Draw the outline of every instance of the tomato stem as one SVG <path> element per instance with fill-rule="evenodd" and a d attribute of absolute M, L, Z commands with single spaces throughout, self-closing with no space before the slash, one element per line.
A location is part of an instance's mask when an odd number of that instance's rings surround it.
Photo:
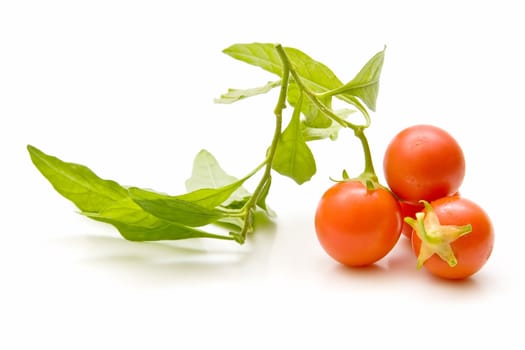
<path fill-rule="evenodd" d="M 369 190 L 378 188 L 380 185 L 373 164 L 370 147 L 364 131 L 370 124 L 370 120 L 367 111 L 360 109 L 365 118 L 365 124 L 361 125 L 355 124 L 340 117 L 320 100 L 319 95 L 309 89 L 304 83 L 302 79 L 295 70 L 288 57 L 284 49 L 281 45 L 276 45 L 276 49 L 280 57 L 283 64 L 282 82 L 280 86 L 286 86 L 289 78 L 291 77 L 299 87 L 301 92 L 305 94 L 310 101 L 326 116 L 343 127 L 348 128 L 353 130 L 355 135 L 361 142 L 364 154 L 365 166 L 363 173 L 358 178 Z M 282 99 L 282 104 L 278 103 L 276 109 L 276 113 L 282 111 L 282 107 L 285 102 L 286 94 L 286 90 L 281 88 L 280 102 Z"/>
<path fill-rule="evenodd" d="M 354 129 L 354 133 L 356 137 L 360 140 L 363 150 L 365 161 L 365 167 L 363 173 L 359 177 L 369 190 L 377 188 L 379 184 L 377 176 L 375 172 L 370 147 L 367 139 L 364 133 L 365 127 L 358 127 Z"/>

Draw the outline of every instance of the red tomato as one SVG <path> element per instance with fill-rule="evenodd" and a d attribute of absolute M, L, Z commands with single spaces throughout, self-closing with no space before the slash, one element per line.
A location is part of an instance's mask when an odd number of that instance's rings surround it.
<path fill-rule="evenodd" d="M 318 239 L 324 249 L 333 259 L 347 266 L 364 266 L 374 263 L 386 255 L 394 246 L 399 239 L 402 222 L 400 208 L 397 200 L 387 189 L 380 188 L 369 190 L 359 181 L 347 181 L 337 183 L 327 190 L 322 197 L 318 205 L 315 216 L 315 227 Z"/>
<path fill-rule="evenodd" d="M 419 203 L 415 204 L 404 201 L 399 201 L 402 215 L 402 218 L 409 217 L 416 219 L 415 218 L 415 213 L 423 211 L 424 207 L 423 203 Z M 404 221 L 403 222 L 402 229 L 401 231 L 405 237 L 409 238 L 410 240 L 412 233 L 412 228 L 409 224 Z"/>
<path fill-rule="evenodd" d="M 438 220 L 438 225 L 451 225 L 456 226 L 471 225 L 471 231 L 456 239 L 452 239 L 449 245 L 453 254 L 455 266 L 451 266 L 437 254 L 431 255 L 427 260 L 423 262 L 423 266 L 436 276 L 448 279 L 464 279 L 479 271 L 485 264 L 491 254 L 494 243 L 494 235 L 492 223 L 486 212 L 478 204 L 459 196 L 450 196 L 433 201 L 430 205 Z M 412 246 L 416 256 L 420 256 L 422 245 L 422 238 L 414 231 L 412 235 Z M 426 229 L 433 232 L 432 237 L 439 239 L 450 236 L 450 229 L 434 228 Z M 424 212 L 428 215 L 428 207 Z"/>
<path fill-rule="evenodd" d="M 464 180 L 465 170 L 465 161 L 463 152 L 459 145 L 453 137 L 443 129 L 430 125 L 416 125 L 404 129 L 393 138 L 387 147 L 384 157 L 383 166 L 386 181 L 390 188 L 401 200 L 416 203 L 420 200 L 430 201 L 456 193 Z"/>

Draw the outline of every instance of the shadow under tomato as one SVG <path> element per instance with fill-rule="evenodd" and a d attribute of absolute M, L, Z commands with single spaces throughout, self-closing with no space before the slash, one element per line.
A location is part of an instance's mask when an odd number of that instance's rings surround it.
<path fill-rule="evenodd" d="M 336 290 L 360 290 L 379 291 L 385 286 L 392 284 L 392 283 L 397 284 L 396 280 L 397 278 L 386 267 L 381 264 L 377 263 L 365 266 L 355 267 L 347 266 L 331 260 L 332 265 L 328 267 L 326 262 L 323 275 L 323 285 Z"/>
<path fill-rule="evenodd" d="M 430 280 L 430 283 L 446 286 L 450 285 L 453 288 L 470 288 L 470 286 L 478 284 L 476 274 L 467 278 L 454 280 L 437 277 L 424 268 L 417 269 L 417 258 L 413 252 L 410 240 L 404 237 L 401 237 L 397 245 L 391 254 L 387 257 L 386 262 L 389 269 L 395 271 L 407 271 L 412 274 L 423 275 L 422 278 Z"/>
<path fill-rule="evenodd" d="M 385 275 L 388 273 L 387 269 L 382 266 L 378 264 L 374 264 L 363 266 L 355 266 L 357 267 L 348 266 L 338 263 L 334 262 L 334 268 L 335 272 L 339 275 L 349 276 L 363 278 L 377 278 L 378 276 Z"/>
<path fill-rule="evenodd" d="M 401 237 L 395 248 L 385 259 L 385 264 L 390 273 L 399 274 L 409 276 L 414 279 L 419 279 L 425 283 L 429 283 L 439 288 L 454 290 L 471 290 L 480 288 L 479 276 L 474 275 L 468 278 L 456 280 L 452 280 L 438 277 L 434 275 L 423 267 L 419 269 L 416 267 L 417 259 L 412 249 L 410 240 L 404 237 Z"/>
<path fill-rule="evenodd" d="M 479 281 L 479 276 L 474 275 L 463 279 L 448 279 L 439 277 L 434 275 L 428 271 L 422 268 L 420 272 L 424 274 L 426 279 L 432 284 L 445 290 L 465 291 L 468 292 L 480 289 L 481 285 Z"/>
<path fill-rule="evenodd" d="M 400 237 L 400 238 L 396 245 L 390 253 L 385 257 L 381 261 L 391 273 L 402 274 L 406 274 L 410 275 L 417 271 L 416 266 L 417 260 L 412 250 L 410 240 L 404 237 Z"/>

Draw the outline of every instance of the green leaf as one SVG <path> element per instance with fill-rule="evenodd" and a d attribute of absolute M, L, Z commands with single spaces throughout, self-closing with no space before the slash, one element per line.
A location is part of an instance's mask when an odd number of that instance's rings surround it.
<path fill-rule="evenodd" d="M 161 225 L 165 224 L 162 220 L 146 212 L 129 197 L 116 201 L 109 205 L 96 211 L 90 212 L 81 212 L 81 214 L 98 221 L 110 220 L 131 226 L 144 228 L 145 229 L 155 228 Z"/>
<path fill-rule="evenodd" d="M 301 109 L 301 111 L 305 117 L 304 123 L 312 127 L 321 128 L 326 128 L 330 126 L 332 122 L 317 106 L 308 99 L 303 99 Z M 296 105 L 298 98 L 301 93 L 299 88 L 295 82 L 291 82 L 288 87 L 288 92 L 287 97 L 288 101 L 292 106 Z M 331 107 L 332 96 L 320 96 L 318 99 L 328 107 Z"/>
<path fill-rule="evenodd" d="M 316 61 L 300 50 L 290 47 L 285 47 L 284 49 L 294 68 L 303 79 L 308 87 L 320 92 L 337 88 L 344 84 L 337 77 L 327 66 L 320 62 Z M 275 44 L 257 43 L 249 44 L 235 44 L 222 51 L 226 54 L 236 59 L 261 68 L 271 73 L 277 74 L 281 78 L 283 68 L 283 64 L 275 48 Z"/>
<path fill-rule="evenodd" d="M 138 188 L 130 188 L 129 191 L 132 199 L 146 212 L 158 218 L 171 222 L 193 227 L 207 225 L 223 217 L 223 213 L 216 209 L 210 209 L 199 205 L 193 202 L 188 201 L 172 196 L 166 195 L 151 191 Z"/>
<path fill-rule="evenodd" d="M 227 240 L 234 240 L 232 236 L 221 235 L 212 233 L 175 223 L 171 223 L 161 220 L 157 220 L 157 225 L 145 227 L 141 225 L 136 225 L 129 222 L 130 216 L 123 211 L 118 210 L 105 213 L 109 216 L 103 216 L 96 213 L 87 213 L 86 215 L 91 218 L 98 221 L 113 225 L 120 233 L 124 238 L 130 241 L 136 241 L 140 242 L 149 241 L 172 240 L 178 240 L 194 238 L 211 238 Z"/>
<path fill-rule="evenodd" d="M 280 86 L 280 80 L 278 81 L 269 82 L 262 86 L 254 88 L 248 89 L 228 89 L 228 92 L 220 96 L 220 98 L 214 100 L 215 103 L 230 104 L 246 98 L 266 93 L 276 87 Z"/>
<path fill-rule="evenodd" d="M 178 240 L 192 238 L 207 238 L 226 239 L 233 240 L 231 236 L 221 235 L 207 232 L 187 226 L 182 223 L 172 222 L 167 221 L 152 215 L 141 208 L 132 198 L 128 197 L 109 206 L 97 212 L 83 212 L 82 214 L 94 220 L 110 224 L 114 226 L 125 239 L 132 241 L 148 241 L 171 240 Z"/>
<path fill-rule="evenodd" d="M 215 188 L 206 188 L 198 189 L 194 191 L 184 194 L 173 197 L 181 200 L 192 202 L 201 206 L 209 209 L 214 208 L 222 204 L 231 198 L 232 194 L 240 188 L 246 179 L 242 179 L 227 185 L 221 187 Z"/>
<path fill-rule="evenodd" d="M 284 49 L 293 67 L 300 77 L 304 85 L 313 92 L 321 93 L 336 89 L 344 85 L 335 74 L 324 64 L 315 60 L 300 50 L 289 47 L 284 48 Z M 244 62 L 264 69 L 281 77 L 282 73 L 282 62 L 275 49 L 275 45 L 271 44 L 257 43 L 252 43 L 248 44 L 235 44 L 222 51 L 234 58 Z M 306 117 L 306 122 L 309 126 L 321 128 L 331 126 L 331 120 L 326 116 L 309 100 L 305 99 L 302 104 L 301 111 Z M 288 87 L 288 101 L 292 106 L 296 106 L 300 91 L 296 83 L 291 81 Z M 326 106 L 331 106 L 331 95 L 318 97 Z M 345 96 L 337 96 L 350 103 L 354 104 L 350 99 Z"/>
<path fill-rule="evenodd" d="M 385 50 L 382 50 L 372 57 L 352 80 L 337 90 L 345 97 L 350 98 L 354 96 L 360 98 L 367 106 L 370 110 L 375 111 L 376 109 L 376 102 L 379 90 L 379 84 L 384 58 Z"/>
<path fill-rule="evenodd" d="M 212 195 L 212 205 L 220 200 L 220 203 L 236 200 L 240 200 L 251 195 L 244 187 L 240 186 L 244 180 L 240 180 L 228 174 L 222 169 L 214 156 L 206 150 L 201 150 L 194 159 L 193 167 L 191 176 L 186 182 L 186 189 L 191 192 L 203 189 L 220 189 Z M 213 207 L 208 203 L 198 203 L 205 207 Z M 225 199 L 223 199 L 226 194 L 230 195 Z M 226 187 L 229 185 L 233 186 L 230 188 Z M 187 199 L 187 197 L 182 196 L 183 199 Z M 235 191 L 229 192 L 232 188 Z M 220 197 L 213 197 L 216 195 Z M 219 188 L 224 187 L 223 189 Z"/>
<path fill-rule="evenodd" d="M 285 51 L 295 69 L 305 86 L 313 92 L 318 94 L 319 99 L 325 104 L 330 105 L 330 97 L 334 96 L 356 107 L 369 121 L 369 115 L 365 105 L 371 110 L 376 111 L 376 101 L 379 89 L 379 79 L 384 59 L 384 50 L 378 53 L 370 59 L 355 77 L 348 83 L 344 85 L 334 73 L 325 65 L 313 59 L 298 49 L 286 47 Z M 234 58 L 259 67 L 277 75 L 282 76 L 282 63 L 273 44 L 253 43 L 249 44 L 235 44 L 223 51 Z M 302 112 L 306 118 L 306 122 L 310 127 L 321 128 L 330 126 L 330 119 L 323 114 L 308 99 L 303 101 Z M 289 85 L 288 101 L 292 106 L 296 105 L 299 93 L 295 82 L 291 81 Z"/>
<path fill-rule="evenodd" d="M 338 136 L 338 132 L 343 128 L 339 124 L 334 122 L 330 127 L 324 128 L 316 128 L 310 127 L 303 123 L 302 122 L 301 128 L 304 140 L 307 142 L 329 138 L 332 140 L 336 140 Z"/>
<path fill-rule="evenodd" d="M 27 148 L 33 163 L 42 174 L 50 182 L 57 192 L 74 203 L 80 210 L 88 212 L 95 212 L 111 205 L 116 202 L 127 198 L 128 194 L 126 189 L 114 181 L 101 179 L 88 168 L 82 165 L 73 163 L 67 163 L 53 156 L 48 155 L 29 144 Z"/>
<path fill-rule="evenodd" d="M 249 44 L 235 44 L 223 50 L 224 53 L 236 59 L 252 65 L 257 66 L 265 70 L 275 74 L 281 77 L 282 75 L 282 63 L 274 44 L 264 43 L 253 43 Z"/>
<path fill-rule="evenodd" d="M 279 138 L 274 159 L 272 164 L 272 168 L 281 174 L 290 177 L 299 184 L 306 182 L 315 174 L 316 170 L 315 160 L 311 151 L 307 145 L 302 133 L 300 121 L 300 111 L 302 98 L 300 98 L 291 118 L 290 122 Z"/>
<path fill-rule="evenodd" d="M 114 181 L 102 179 L 84 165 L 65 162 L 53 156 L 47 154 L 29 144 L 27 148 L 33 163 L 42 174 L 48 180 L 58 193 L 74 203 L 82 212 L 82 214 L 92 219 L 110 224 L 116 227 L 126 240 L 136 241 L 170 240 L 203 237 L 225 239 L 233 239 L 232 237 L 214 234 L 191 228 L 181 224 L 171 223 L 156 217 L 146 212 L 130 198 L 128 190 Z"/>
<path fill-rule="evenodd" d="M 286 47 L 285 51 L 289 58 L 294 68 L 303 80 L 306 86 L 315 92 L 322 92 L 340 87 L 344 84 L 339 79 L 333 72 L 332 70 L 322 63 L 313 59 L 302 51 L 294 48 Z"/>
<path fill-rule="evenodd" d="M 324 91 L 333 89 L 344 85 L 327 66 L 313 59 L 298 49 L 287 47 L 284 49 L 297 73 L 303 78 L 308 86 L 316 91 Z M 256 66 L 281 77 L 283 64 L 275 48 L 275 44 L 263 43 L 251 43 L 247 44 L 235 44 L 222 51 L 234 58 L 249 64 Z"/>
<path fill-rule="evenodd" d="M 301 125 L 303 136 L 306 142 L 324 139 L 329 138 L 332 140 L 336 140 L 338 136 L 339 131 L 343 128 L 339 123 L 333 122 L 329 127 L 319 128 L 309 126 L 306 122 L 302 122 Z M 349 114 L 357 112 L 355 110 L 345 109 L 341 109 L 343 110 L 334 111 L 334 113 L 343 119 L 347 118 Z"/>

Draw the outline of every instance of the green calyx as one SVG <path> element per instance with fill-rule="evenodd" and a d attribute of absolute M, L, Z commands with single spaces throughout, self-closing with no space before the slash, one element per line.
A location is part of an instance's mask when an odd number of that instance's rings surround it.
<path fill-rule="evenodd" d="M 432 255 L 436 254 L 451 267 L 457 266 L 457 260 L 451 247 L 451 243 L 472 231 L 472 226 L 469 224 L 460 226 L 456 225 L 441 225 L 438 217 L 431 205 L 427 201 L 421 200 L 425 207 L 425 212 L 416 213 L 416 219 L 408 217 L 404 219 L 414 230 L 415 234 L 421 239 L 421 245 L 419 254 L 417 260 L 417 269 L 421 268 L 423 265 Z"/>
<path fill-rule="evenodd" d="M 375 171 L 373 163 L 369 143 L 363 131 L 367 128 L 364 126 L 348 126 L 354 130 L 354 134 L 360 141 L 362 146 L 364 157 L 365 163 L 365 167 L 363 171 L 359 176 L 354 178 L 350 178 L 347 171 L 343 170 L 342 176 L 343 180 L 332 180 L 336 182 L 353 181 L 358 181 L 362 183 L 368 190 L 374 190 L 379 188 L 383 188 L 391 191 L 380 183 Z"/>

